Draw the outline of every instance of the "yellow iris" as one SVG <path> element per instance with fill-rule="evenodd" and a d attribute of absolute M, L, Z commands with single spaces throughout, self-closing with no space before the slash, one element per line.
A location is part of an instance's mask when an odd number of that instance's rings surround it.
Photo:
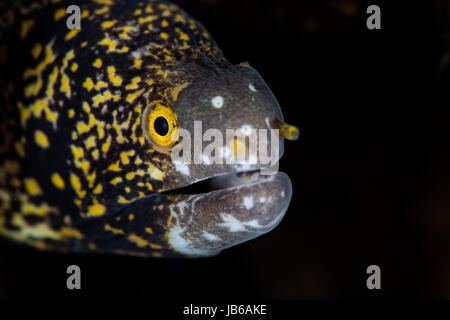
<path fill-rule="evenodd" d="M 147 120 L 142 122 L 146 125 L 145 132 L 146 132 L 152 145 L 159 151 L 166 151 L 177 142 L 179 137 L 178 130 L 178 125 L 176 116 L 172 109 L 166 105 L 161 101 L 156 101 L 152 105 L 148 106 L 144 113 L 144 119 Z"/>

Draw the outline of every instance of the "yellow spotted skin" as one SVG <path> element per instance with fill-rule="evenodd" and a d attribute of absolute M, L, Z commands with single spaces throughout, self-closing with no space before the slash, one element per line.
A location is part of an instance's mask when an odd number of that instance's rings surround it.
<path fill-rule="evenodd" d="M 156 151 L 145 135 L 145 127 L 142 116 L 146 107 L 153 102 L 176 97 L 187 84 L 179 75 L 180 65 L 199 64 L 211 61 L 218 65 L 228 64 L 209 34 L 200 24 L 174 4 L 163 1 L 130 1 L 104 0 L 75 2 L 81 9 L 81 30 L 69 30 L 66 26 L 66 9 L 74 1 L 11 1 L 0 5 L 0 211 L 0 235 L 41 249 L 115 253 L 155 257 L 178 256 L 167 244 L 170 204 L 153 195 L 177 183 L 169 179 L 169 168 L 166 154 Z"/>

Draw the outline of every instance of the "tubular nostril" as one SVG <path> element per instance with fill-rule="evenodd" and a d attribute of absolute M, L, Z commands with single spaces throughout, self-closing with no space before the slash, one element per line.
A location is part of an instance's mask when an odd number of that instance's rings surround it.
<path fill-rule="evenodd" d="M 289 140 L 294 141 L 298 139 L 300 134 L 300 130 L 295 126 L 285 123 L 282 122 L 277 118 L 276 117 L 271 120 L 268 121 L 272 129 L 279 129 L 280 131 L 280 135 L 284 137 L 285 139 Z"/>

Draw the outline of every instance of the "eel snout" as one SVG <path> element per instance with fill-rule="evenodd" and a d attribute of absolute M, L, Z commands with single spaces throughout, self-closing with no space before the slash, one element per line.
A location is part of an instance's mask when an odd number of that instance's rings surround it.
<path fill-rule="evenodd" d="M 245 180 L 237 177 L 223 179 L 219 182 L 224 188 L 206 193 L 190 195 L 181 195 L 181 199 L 174 203 L 171 210 L 171 223 L 169 227 L 169 242 L 175 251 L 191 256 L 209 256 L 217 254 L 222 250 L 254 238 L 268 232 L 277 226 L 285 214 L 292 196 L 292 187 L 289 177 L 280 171 L 275 174 L 268 176 L 254 174 L 245 182 L 238 182 Z"/>

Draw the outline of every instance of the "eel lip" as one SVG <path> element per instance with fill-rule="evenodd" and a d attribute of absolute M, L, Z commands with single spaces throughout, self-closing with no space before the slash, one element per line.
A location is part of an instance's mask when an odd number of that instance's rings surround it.
<path fill-rule="evenodd" d="M 285 173 L 281 172 L 268 176 L 261 175 L 257 172 L 244 172 L 210 178 L 208 183 L 216 187 L 212 191 L 181 196 L 181 200 L 175 202 L 172 210 L 173 222 L 169 231 L 169 242 L 175 250 L 190 256 L 210 256 L 216 254 L 222 250 L 257 237 L 270 231 L 277 226 L 282 219 L 287 209 L 292 196 L 292 186 L 289 178 Z"/>

